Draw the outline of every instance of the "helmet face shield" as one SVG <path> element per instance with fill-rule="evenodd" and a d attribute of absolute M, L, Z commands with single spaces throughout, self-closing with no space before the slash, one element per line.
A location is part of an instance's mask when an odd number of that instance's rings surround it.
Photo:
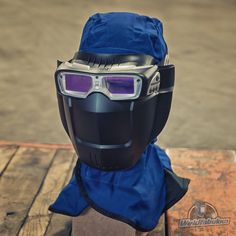
<path fill-rule="evenodd" d="M 174 65 L 159 65 L 155 63 L 154 59 L 149 56 L 143 55 L 126 55 L 122 54 L 116 55 L 106 55 L 78 52 L 76 57 L 69 61 L 60 63 L 55 73 L 55 80 L 57 91 L 58 102 L 62 123 L 69 136 L 80 159 L 82 161 L 95 168 L 106 170 L 115 170 L 129 168 L 133 166 L 139 159 L 146 146 L 159 134 L 165 125 L 169 114 L 174 83 Z"/>
<path fill-rule="evenodd" d="M 142 85 L 142 79 L 138 75 L 118 74 L 87 74 L 79 72 L 73 71 L 64 71 L 57 73 L 57 80 L 61 93 L 65 95 L 80 98 L 86 98 L 90 94 L 94 92 L 98 92 L 102 93 L 108 97 L 112 100 L 124 100 L 135 99 L 139 97 L 141 91 Z"/>

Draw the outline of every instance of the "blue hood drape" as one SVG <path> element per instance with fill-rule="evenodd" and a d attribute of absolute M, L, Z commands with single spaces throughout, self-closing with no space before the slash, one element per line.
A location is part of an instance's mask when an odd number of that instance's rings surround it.
<path fill-rule="evenodd" d="M 132 226 L 136 229 L 142 231 L 149 231 L 155 228 L 162 213 L 177 202 L 186 193 L 189 180 L 184 178 L 178 177 L 171 168 L 170 160 L 164 151 L 154 144 L 149 144 L 138 163 L 131 169 L 119 171 L 102 171 L 92 168 L 85 164 L 78 161 L 72 177 L 68 185 L 63 189 L 55 203 L 50 206 L 51 211 L 71 216 L 79 216 L 83 210 L 90 206 L 99 212 L 107 216 L 124 222 Z"/>

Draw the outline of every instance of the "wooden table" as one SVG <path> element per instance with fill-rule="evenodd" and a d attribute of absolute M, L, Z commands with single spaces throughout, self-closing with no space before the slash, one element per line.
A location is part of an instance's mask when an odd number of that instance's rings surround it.
<path fill-rule="evenodd" d="M 70 235 L 72 230 L 74 236 L 92 235 L 96 236 L 105 235 L 122 235 L 122 227 L 128 232 L 127 235 L 134 235 L 134 230 L 130 228 L 126 230 L 127 225 L 116 227 L 121 222 L 115 221 L 111 224 L 109 219 L 91 210 L 86 214 L 79 217 L 73 218 L 73 231 L 72 228 L 72 221 L 70 217 L 50 213 L 47 208 L 56 198 L 63 186 L 67 183 L 71 176 L 71 172 L 76 161 L 76 157 L 71 145 L 60 145 L 15 143 L 0 141 L 0 235 L 28 235 L 32 236 L 49 235 L 65 236 Z M 187 195 L 177 204 L 168 211 L 161 219 L 160 223 L 156 229 L 148 234 L 150 236 L 182 236 L 223 235 L 232 236 L 236 235 L 236 155 L 234 151 L 228 150 L 200 150 L 178 149 L 166 149 L 171 158 L 175 172 L 192 180 Z M 110 234 L 102 232 L 109 229 Z"/>
<path fill-rule="evenodd" d="M 0 142 L 0 235 L 27 235 L 31 236 L 44 235 L 70 235 L 71 227 L 71 218 L 56 214 L 51 214 L 48 210 L 49 204 L 53 202 L 62 188 L 69 179 L 71 174 L 71 171 L 75 161 L 75 155 L 71 146 L 67 145 L 21 144 L 16 144 L 4 142 Z"/>

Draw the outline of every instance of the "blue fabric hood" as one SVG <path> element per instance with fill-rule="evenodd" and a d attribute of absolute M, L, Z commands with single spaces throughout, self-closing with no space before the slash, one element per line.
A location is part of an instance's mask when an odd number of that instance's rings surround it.
<path fill-rule="evenodd" d="M 49 208 L 52 212 L 73 216 L 78 216 L 85 208 L 90 207 L 107 216 L 124 222 L 141 231 L 150 231 L 156 226 L 162 213 L 179 201 L 187 191 L 189 182 L 188 179 L 177 176 L 172 169 L 170 159 L 164 151 L 153 143 L 150 143 L 146 148 L 137 164 L 128 170 L 114 171 L 107 172 L 95 169 L 83 163 L 78 159 L 73 175 L 70 181 L 67 185 L 61 192 L 56 200 Z M 153 56 L 158 62 L 162 61 L 167 53 L 167 47 L 163 37 L 163 32 L 162 23 L 157 19 L 132 13 L 119 12 L 117 13 L 96 14 L 90 17 L 85 26 L 83 32 L 79 51 L 94 53 L 115 54 L 119 53 L 130 54 L 145 54 Z"/>
<path fill-rule="evenodd" d="M 109 13 L 98 13 L 90 17 L 85 26 L 83 32 L 79 50 L 84 52 L 97 53 L 114 53 L 137 54 L 146 54 L 153 56 L 159 63 L 164 58 L 167 53 L 167 47 L 163 35 L 163 27 L 161 22 L 157 19 L 132 13 L 120 12 L 113 12 Z"/>

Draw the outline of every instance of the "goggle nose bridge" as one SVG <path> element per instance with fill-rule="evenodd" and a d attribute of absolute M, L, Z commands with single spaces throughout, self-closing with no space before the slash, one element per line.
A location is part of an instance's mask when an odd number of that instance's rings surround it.
<path fill-rule="evenodd" d="M 103 77 L 96 75 L 94 80 L 92 77 L 93 85 L 94 89 L 97 90 L 103 90 L 104 86 L 104 81 Z"/>

